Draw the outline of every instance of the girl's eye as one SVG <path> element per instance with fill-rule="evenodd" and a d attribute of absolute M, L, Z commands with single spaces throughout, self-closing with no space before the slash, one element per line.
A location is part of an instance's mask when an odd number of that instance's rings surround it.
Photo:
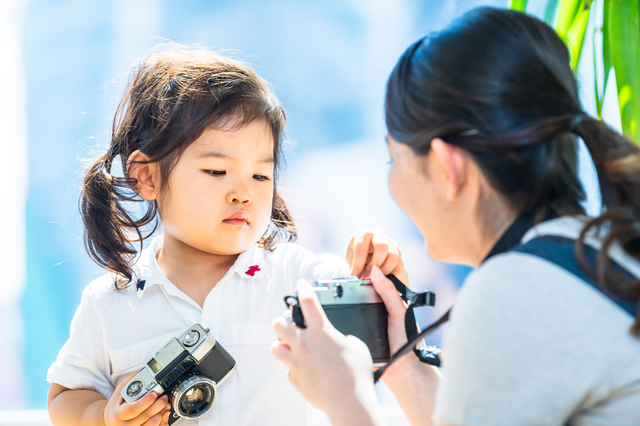
<path fill-rule="evenodd" d="M 207 172 L 214 176 L 223 176 L 227 173 L 225 171 L 217 170 L 207 170 Z"/>
<path fill-rule="evenodd" d="M 255 174 L 254 176 L 253 174 L 253 178 L 259 181 L 265 181 L 269 180 L 268 176 L 260 175 Z"/>

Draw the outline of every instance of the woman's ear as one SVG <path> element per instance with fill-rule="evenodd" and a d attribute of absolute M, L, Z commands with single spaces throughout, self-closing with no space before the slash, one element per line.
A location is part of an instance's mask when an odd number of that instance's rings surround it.
<path fill-rule="evenodd" d="M 461 191 L 467 179 L 467 166 L 466 168 L 467 157 L 461 149 L 438 138 L 431 140 L 431 149 L 434 155 L 435 165 L 440 171 L 445 184 L 445 196 L 448 201 L 454 201 Z"/>
<path fill-rule="evenodd" d="M 129 178 L 135 179 L 133 186 L 140 196 L 148 200 L 155 200 L 158 195 L 159 182 L 157 180 L 157 168 L 156 163 L 143 163 L 149 161 L 149 157 L 138 150 L 136 150 L 130 155 L 127 164 Z"/>

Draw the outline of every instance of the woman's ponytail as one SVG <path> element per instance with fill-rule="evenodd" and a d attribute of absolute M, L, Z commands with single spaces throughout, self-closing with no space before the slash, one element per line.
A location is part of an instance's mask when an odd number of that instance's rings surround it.
<path fill-rule="evenodd" d="M 602 122 L 586 115 L 579 115 L 572 124 L 570 129 L 583 139 L 590 153 L 597 171 L 603 207 L 603 213 L 598 217 L 590 221 L 583 230 L 576 248 L 576 254 L 581 266 L 592 273 L 606 290 L 627 300 L 638 303 L 640 299 L 640 279 L 630 281 L 611 267 L 608 253 L 614 243 L 619 244 L 627 254 L 640 261 L 640 147 Z M 597 267 L 595 271 L 587 265 L 581 244 L 588 232 L 594 228 L 598 229 L 604 225 L 605 235 L 597 260 Z M 631 330 L 633 335 L 640 337 L 640 309 Z"/>
<path fill-rule="evenodd" d="M 132 244 L 138 242 L 142 245 L 143 238 L 139 228 L 154 221 L 156 217 L 156 210 L 155 203 L 151 203 L 146 213 L 142 218 L 135 220 L 122 204 L 125 202 L 140 201 L 127 178 L 114 177 L 110 174 L 112 162 L 115 156 L 113 147 L 118 146 L 112 143 L 112 149 L 98 159 L 90 166 L 85 175 L 80 198 L 80 210 L 85 227 L 84 238 L 85 247 L 92 260 L 102 267 L 125 279 L 123 285 L 118 284 L 119 280 L 115 281 L 116 288 L 126 287 L 131 281 L 133 277 L 132 269 L 134 257 L 138 251 Z M 157 222 L 153 228 L 149 234 L 154 232 Z"/>

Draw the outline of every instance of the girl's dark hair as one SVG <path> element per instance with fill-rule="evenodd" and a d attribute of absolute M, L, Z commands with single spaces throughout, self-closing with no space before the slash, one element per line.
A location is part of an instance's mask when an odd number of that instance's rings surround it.
<path fill-rule="evenodd" d="M 264 120 L 268 123 L 274 143 L 274 157 L 276 173 L 280 164 L 285 127 L 285 113 L 267 83 L 247 67 L 238 61 L 220 56 L 204 48 L 169 43 L 158 46 L 140 60 L 131 73 L 127 87 L 115 114 L 109 150 L 91 165 L 85 175 L 80 201 L 80 209 L 85 226 L 84 241 L 90 257 L 99 265 L 125 279 L 124 287 L 131 282 L 133 265 L 137 251 L 136 242 L 142 249 L 142 241 L 150 236 L 158 226 L 158 207 L 155 201 L 148 201 L 139 196 L 134 188 L 136 181 L 128 176 L 128 161 L 131 154 L 138 150 L 149 157 L 148 163 L 158 163 L 162 188 L 166 187 L 171 172 L 184 150 L 208 128 L 232 130 L 242 127 L 256 120 Z M 288 209 L 274 186 L 273 203 L 269 228 L 258 243 L 264 248 L 272 250 L 278 241 L 295 241 L 296 229 Z M 112 162 L 118 155 L 121 161 L 124 178 L 111 175 Z M 134 215 L 125 203 L 143 203 L 142 214 Z M 142 230 L 148 224 L 151 228 L 146 233 Z M 122 287 L 116 281 L 116 289 Z"/>
<path fill-rule="evenodd" d="M 446 29 L 421 39 L 405 51 L 390 76 L 386 96 L 386 122 L 391 138 L 410 147 L 417 156 L 428 153 L 432 139 L 439 138 L 468 152 L 479 166 L 491 185 L 511 207 L 520 213 L 535 211 L 539 220 L 549 211 L 557 215 L 585 215 L 581 202 L 586 198 L 578 176 L 577 135 L 583 139 L 593 159 L 598 175 L 604 211 L 599 217 L 589 220 L 576 243 L 576 255 L 582 267 L 596 277 L 606 291 L 635 302 L 640 300 L 640 281 L 624 279 L 611 265 L 607 252 L 617 243 L 634 259 L 640 260 L 640 148 L 601 122 L 586 115 L 580 103 L 576 81 L 570 67 L 568 49 L 552 28 L 534 17 L 506 9 L 478 8 L 465 14 Z M 594 228 L 605 234 L 595 267 L 588 265 L 584 255 L 584 237 Z M 640 311 L 631 333 L 640 337 Z"/>

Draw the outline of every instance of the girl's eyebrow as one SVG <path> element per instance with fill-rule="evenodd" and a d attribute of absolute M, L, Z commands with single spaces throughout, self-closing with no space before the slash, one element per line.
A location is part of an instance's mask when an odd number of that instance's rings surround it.
<path fill-rule="evenodd" d="M 236 158 L 219 152 L 211 151 L 205 151 L 198 154 L 196 158 L 207 158 L 209 157 L 220 158 L 220 159 L 236 161 Z M 256 162 L 259 164 L 267 164 L 275 162 L 273 156 L 263 159 Z"/>

